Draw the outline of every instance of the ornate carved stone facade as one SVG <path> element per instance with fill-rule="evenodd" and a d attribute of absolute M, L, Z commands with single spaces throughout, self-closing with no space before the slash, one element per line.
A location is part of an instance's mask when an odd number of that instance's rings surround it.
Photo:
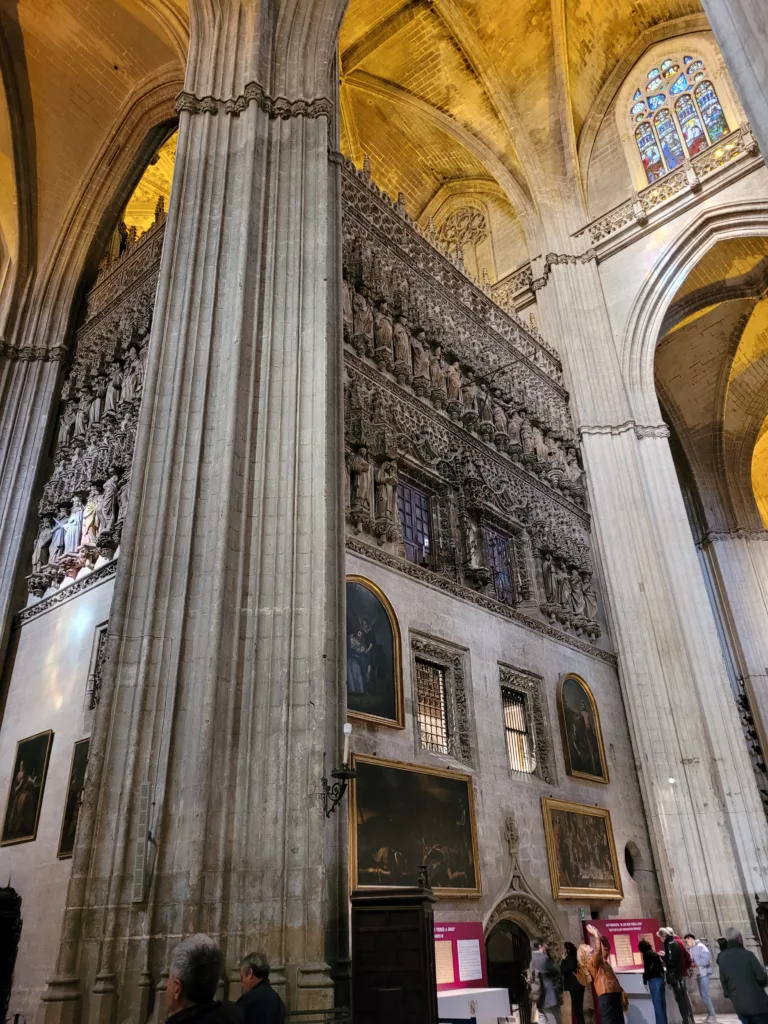
<path fill-rule="evenodd" d="M 128 500 L 132 458 L 145 374 L 145 367 L 165 219 L 163 204 L 158 204 L 155 225 L 140 238 L 117 231 L 115 259 L 104 259 L 96 282 L 89 294 L 84 322 L 77 332 L 72 361 L 62 388 L 51 470 L 38 505 L 39 521 L 28 584 L 31 602 L 52 595 L 75 580 L 82 580 L 109 563 L 119 547 Z"/>
<path fill-rule="evenodd" d="M 407 571 L 398 505 L 398 484 L 417 487 L 428 503 L 432 536 L 418 561 L 449 588 L 456 584 L 543 619 L 555 628 L 593 643 L 600 637 L 583 472 L 558 358 L 518 322 L 509 317 L 416 230 L 401 207 L 379 192 L 366 173 L 346 165 L 342 175 L 343 192 L 346 491 L 347 518 L 356 549 L 366 545 L 392 554 Z"/>

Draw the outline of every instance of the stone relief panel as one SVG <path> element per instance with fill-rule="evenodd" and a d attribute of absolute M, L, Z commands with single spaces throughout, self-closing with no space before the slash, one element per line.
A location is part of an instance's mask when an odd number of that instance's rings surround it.
<path fill-rule="evenodd" d="M 421 564 L 441 578 L 537 616 L 555 628 L 594 643 L 601 635 L 593 575 L 584 474 L 557 358 L 528 331 L 503 312 L 415 229 L 400 206 L 380 194 L 364 173 L 345 167 L 342 174 L 344 258 L 343 311 L 345 370 L 346 512 L 350 535 L 365 545 L 367 539 L 394 557 L 406 557 L 397 502 L 399 482 L 415 483 L 429 498 L 433 538 Z"/>
<path fill-rule="evenodd" d="M 102 262 L 97 280 L 88 296 L 85 321 L 76 334 L 73 357 L 61 391 L 51 470 L 38 504 L 39 524 L 27 580 L 31 603 L 108 565 L 119 547 L 127 507 L 137 423 L 144 386 L 146 360 L 162 242 L 163 208 L 159 203 L 155 225 L 139 239 L 127 238 L 120 254 L 114 260 Z"/>

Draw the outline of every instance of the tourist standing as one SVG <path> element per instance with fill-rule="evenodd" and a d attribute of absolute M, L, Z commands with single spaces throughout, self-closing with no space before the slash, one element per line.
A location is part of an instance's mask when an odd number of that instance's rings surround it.
<path fill-rule="evenodd" d="M 570 997 L 572 1024 L 585 1024 L 584 1010 L 583 1006 L 585 989 L 590 980 L 583 966 L 578 963 L 576 946 L 570 942 L 564 942 L 566 954 L 560 965 L 560 969 L 564 991 Z M 566 1024 L 570 1023 L 566 1017 Z"/>
<path fill-rule="evenodd" d="M 531 941 L 532 956 L 529 971 L 529 984 L 531 991 L 531 1001 L 537 1007 L 539 1024 L 561 1024 L 560 1007 L 560 971 L 549 955 L 548 947 L 543 940 L 538 938 Z"/>
<path fill-rule="evenodd" d="M 707 1011 L 707 1024 L 716 1024 L 715 1012 L 709 991 L 710 977 L 712 973 L 712 959 L 710 951 L 703 941 L 697 938 L 691 933 L 687 933 L 684 937 L 694 964 L 699 993 Z"/>
<path fill-rule="evenodd" d="M 666 927 L 659 929 L 657 934 L 664 944 L 664 956 L 667 981 L 672 988 L 681 1016 L 683 1024 L 694 1024 L 693 1013 L 686 986 L 686 979 L 692 962 L 682 939 L 676 936 L 672 928 Z"/>
<path fill-rule="evenodd" d="M 216 991 L 222 976 L 222 955 L 219 945 L 206 934 L 196 934 L 180 942 L 172 952 L 166 989 L 167 1005 L 167 1018 L 172 1020 L 172 1024 L 241 1024 L 242 1018 L 236 1007 L 215 1000 Z"/>
<path fill-rule="evenodd" d="M 598 999 L 600 1013 L 603 1024 L 624 1024 L 624 1007 L 626 997 L 609 961 L 610 944 L 607 938 L 602 936 L 594 925 L 587 924 L 587 932 L 597 940 L 594 948 L 581 946 L 579 951 L 582 955 L 578 958 L 583 962 L 592 980 Z M 586 949 L 589 953 L 582 953 Z"/>
<path fill-rule="evenodd" d="M 244 956 L 239 965 L 243 993 L 237 1004 L 243 1015 L 244 1024 L 285 1024 L 285 1007 L 279 995 L 271 986 L 269 981 L 270 965 L 265 953 L 253 952 Z"/>
<path fill-rule="evenodd" d="M 726 928 L 725 935 L 727 946 L 720 954 L 719 961 L 720 979 L 724 995 L 731 1001 L 742 1024 L 768 1024 L 768 996 L 765 990 L 768 979 L 764 965 L 760 963 L 754 953 L 744 948 L 742 934 L 736 928 Z"/>
<path fill-rule="evenodd" d="M 668 1024 L 666 1000 L 666 988 L 664 966 L 660 956 L 646 939 L 641 939 L 638 944 L 638 948 L 643 958 L 643 982 L 648 988 L 653 1004 L 656 1024 Z"/>

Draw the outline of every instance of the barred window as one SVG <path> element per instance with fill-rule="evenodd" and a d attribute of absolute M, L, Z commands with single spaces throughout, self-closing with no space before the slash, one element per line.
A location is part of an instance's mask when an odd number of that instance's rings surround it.
<path fill-rule="evenodd" d="M 421 744 L 425 749 L 438 753 L 449 754 L 449 743 L 446 706 L 446 673 L 443 667 L 417 658 L 415 662 L 416 670 L 416 686 L 418 705 L 418 721 Z"/>
<path fill-rule="evenodd" d="M 397 502 L 406 556 L 409 561 L 422 565 L 427 562 L 432 549 L 431 522 L 429 497 L 419 489 L 408 484 L 400 483 L 397 490 Z"/>
<path fill-rule="evenodd" d="M 502 685 L 502 696 L 505 732 L 509 763 L 511 770 L 532 774 L 536 768 L 536 758 L 528 718 L 525 695 Z"/>
<path fill-rule="evenodd" d="M 517 603 L 512 573 L 508 537 L 487 526 L 484 529 L 489 566 L 492 571 L 497 600 L 512 606 Z"/>

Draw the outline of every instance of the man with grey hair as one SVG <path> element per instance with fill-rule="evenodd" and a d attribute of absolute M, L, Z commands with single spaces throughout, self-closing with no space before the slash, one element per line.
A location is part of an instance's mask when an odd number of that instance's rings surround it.
<path fill-rule="evenodd" d="M 242 1019 L 236 1008 L 215 1000 L 216 990 L 222 974 L 222 954 L 219 946 L 209 935 L 195 934 L 185 939 L 176 946 L 172 953 L 166 992 L 168 1005 L 168 1018 L 173 1018 L 173 1024 L 242 1024 Z"/>
<path fill-rule="evenodd" d="M 279 995 L 271 986 L 269 981 L 270 965 L 266 955 L 261 952 L 252 952 L 245 955 L 240 962 L 240 975 L 243 992 L 237 1004 L 243 1015 L 244 1024 L 285 1024 L 285 1007 Z"/>
<path fill-rule="evenodd" d="M 751 951 L 744 948 L 742 935 L 738 929 L 730 927 L 723 932 L 728 944 L 719 957 L 720 980 L 725 996 L 730 999 L 738 1016 L 743 1024 L 768 1024 L 768 995 L 765 990 L 768 979 L 765 968 Z"/>

